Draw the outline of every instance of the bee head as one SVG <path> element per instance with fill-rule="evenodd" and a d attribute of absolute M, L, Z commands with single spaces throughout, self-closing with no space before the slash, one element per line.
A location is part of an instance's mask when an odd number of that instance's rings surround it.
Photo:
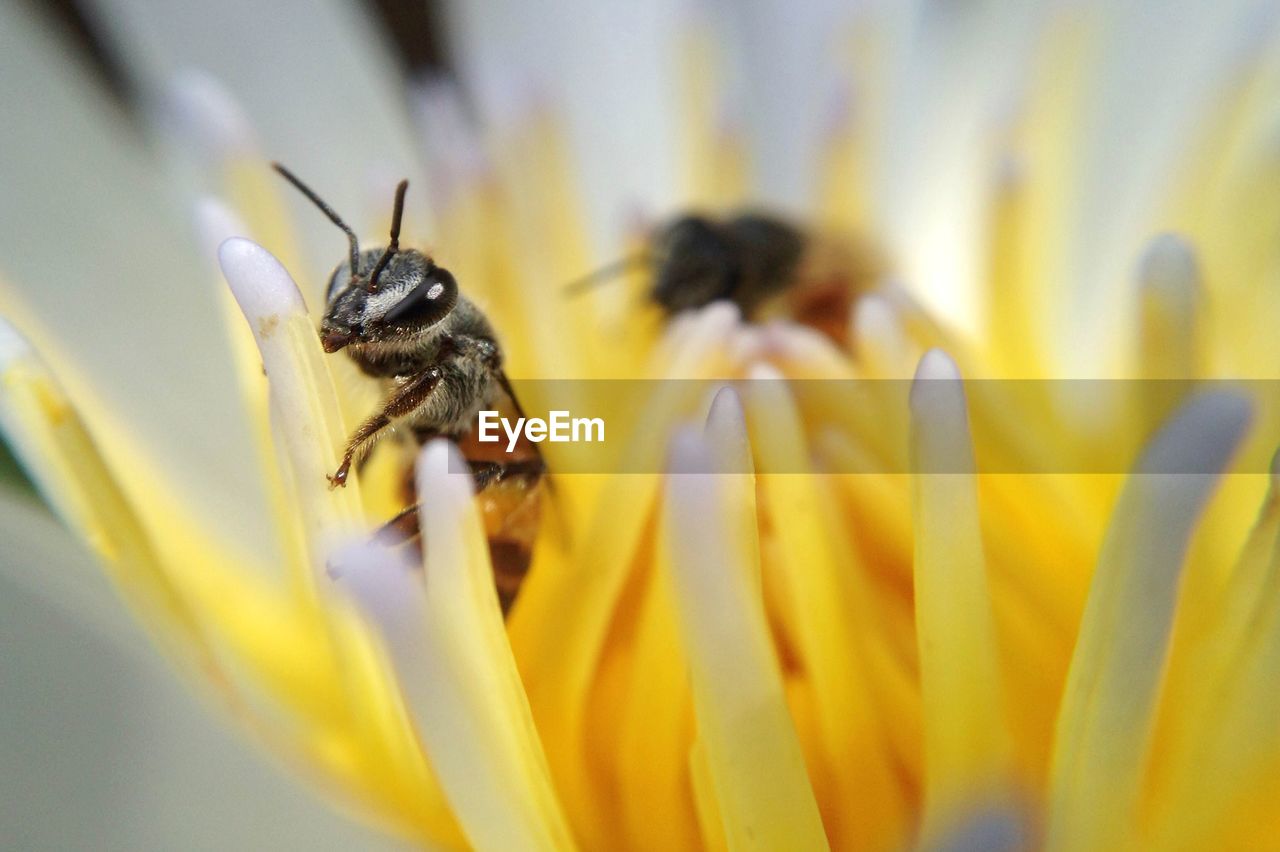
<path fill-rule="evenodd" d="M 412 249 L 401 251 L 398 242 L 408 181 L 401 181 L 396 189 L 389 243 L 385 248 L 361 252 L 354 232 L 326 202 L 281 164 L 275 163 L 273 167 L 346 234 L 349 242 L 349 258 L 332 273 L 327 292 L 327 305 L 320 332 L 323 349 L 331 354 L 349 345 L 411 343 L 448 316 L 457 301 L 458 293 L 455 278 L 423 253 Z"/>
<path fill-rule="evenodd" d="M 738 283 L 739 265 L 737 254 L 729 237 L 721 226 L 701 216 L 691 215 L 679 218 L 659 231 L 655 238 L 656 252 L 661 259 L 657 267 L 652 295 L 654 301 L 670 313 L 703 306 L 715 300 L 731 298 Z"/>
<path fill-rule="evenodd" d="M 350 345 L 385 343 L 411 343 L 445 319 L 452 311 L 458 299 L 458 290 L 455 278 L 448 270 L 435 264 L 429 257 L 416 249 L 399 250 L 388 260 L 378 276 L 376 289 L 370 290 L 365 284 L 384 252 L 380 250 L 365 251 L 358 256 L 357 274 L 352 275 L 349 260 L 338 266 L 330 279 L 327 309 L 321 324 L 320 335 L 324 350 L 331 353 Z"/>

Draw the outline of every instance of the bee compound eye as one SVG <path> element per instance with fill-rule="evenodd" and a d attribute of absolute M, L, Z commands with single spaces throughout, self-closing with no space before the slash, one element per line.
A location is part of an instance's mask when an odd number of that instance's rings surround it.
<path fill-rule="evenodd" d="M 451 311 L 457 299 L 457 287 L 453 276 L 445 270 L 436 268 L 427 279 L 416 286 L 386 313 L 383 319 L 386 322 L 397 322 L 419 324 L 430 324 L 438 321 Z"/>

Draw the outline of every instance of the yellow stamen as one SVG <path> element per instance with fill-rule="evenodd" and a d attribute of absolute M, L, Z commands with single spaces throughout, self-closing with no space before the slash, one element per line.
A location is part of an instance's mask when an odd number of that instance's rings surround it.
<path fill-rule="evenodd" d="M 800 414 L 778 371 L 763 364 L 752 369 L 750 391 L 744 399 L 759 471 L 761 507 L 775 535 L 776 558 L 764 562 L 764 583 L 794 641 L 805 671 L 804 688 L 812 691 L 816 727 L 831 763 L 826 767 L 832 787 L 826 791 L 833 802 L 858 802 L 857 808 L 840 807 L 839 815 L 823 810 L 832 844 L 853 843 L 877 846 L 898 841 L 905 826 L 906 796 L 896 780 L 882 725 L 896 714 L 877 700 L 893 701 L 892 690 L 881 690 L 870 674 L 870 661 L 885 637 L 879 635 L 875 603 L 862 570 L 848 567 L 856 558 L 834 516 L 825 483 L 820 483 L 810 467 Z M 820 782 L 817 790 L 820 802 L 825 798 Z"/>
<path fill-rule="evenodd" d="M 673 446 L 672 472 L 667 485 L 666 515 L 672 574 L 681 631 L 689 657 L 700 736 L 707 760 L 730 849 L 826 849 L 826 839 L 787 706 L 778 664 L 766 623 L 759 577 L 754 491 L 742 412 L 731 392 L 722 391 L 712 412 L 706 437 L 683 433 Z"/>
<path fill-rule="evenodd" d="M 511 626 L 512 642 L 521 661 L 532 705 L 567 803 L 590 803 L 597 782 L 588 765 L 586 730 L 589 696 L 616 612 L 618 601 L 644 539 L 647 522 L 652 519 L 660 487 L 659 478 L 652 473 L 609 477 L 599 491 L 595 507 L 582 538 L 556 574 L 540 569 L 539 590 L 522 601 Z M 666 433 L 695 406 L 701 383 L 692 380 L 712 378 L 724 366 L 718 357 L 738 320 L 737 311 L 718 303 L 689 318 L 678 344 L 673 345 L 662 365 L 669 379 L 645 408 L 646 421 L 637 429 L 633 461 L 637 470 L 659 470 L 661 449 L 646 437 Z M 573 813 L 575 826 L 589 846 L 609 841 L 601 813 Z M 575 600 L 575 606 L 565 611 L 564 600 Z"/>
<path fill-rule="evenodd" d="M 1147 432 L 1163 421 L 1178 404 L 1187 389 L 1178 380 L 1184 381 L 1200 375 L 1197 318 L 1201 284 L 1198 266 L 1190 246 L 1177 235 L 1166 234 L 1152 240 L 1141 261 L 1139 273 L 1140 316 L 1138 362 L 1139 377 L 1143 380 L 1138 423 Z"/>
<path fill-rule="evenodd" d="M 1186 403 L 1146 448 L 1120 497 L 1100 555 L 1066 685 L 1058 721 L 1051 776 L 1047 845 L 1050 850 L 1115 848 L 1130 838 L 1141 783 L 1145 772 L 1155 704 L 1177 597 L 1178 584 L 1191 531 L 1218 477 L 1242 437 L 1250 416 L 1250 405 L 1237 395 L 1205 394 Z"/>
<path fill-rule="evenodd" d="M 1007 795 L 1010 748 L 979 521 L 974 463 L 964 393 L 955 363 L 937 349 L 922 358 L 911 394 L 914 528 L 915 534 L 915 606 L 924 713 L 925 785 L 925 844 L 933 843 L 965 813 Z"/>

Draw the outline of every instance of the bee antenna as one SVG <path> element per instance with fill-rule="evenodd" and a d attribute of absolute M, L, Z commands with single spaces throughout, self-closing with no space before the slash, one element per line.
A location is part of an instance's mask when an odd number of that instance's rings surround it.
<path fill-rule="evenodd" d="M 373 269 L 368 280 L 368 292 L 376 292 L 378 279 L 392 256 L 398 249 L 398 241 L 400 233 L 405 196 L 408 184 L 408 180 L 403 180 L 397 185 L 395 196 L 390 234 L 390 242 L 378 260 Z"/>
<path fill-rule="evenodd" d="M 563 293 L 567 296 L 575 296 L 596 286 L 614 279 L 630 271 L 652 265 L 658 258 L 652 251 L 641 251 L 605 265 L 571 282 L 563 288 Z"/>
<path fill-rule="evenodd" d="M 357 237 L 353 231 L 330 206 L 288 169 L 278 162 L 273 162 L 272 167 L 314 204 L 336 225 L 345 233 L 349 241 L 351 274 L 353 280 L 358 277 L 359 249 Z"/>

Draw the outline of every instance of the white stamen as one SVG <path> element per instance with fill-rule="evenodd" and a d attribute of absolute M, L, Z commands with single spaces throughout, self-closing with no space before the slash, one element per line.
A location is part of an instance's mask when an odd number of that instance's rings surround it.
<path fill-rule="evenodd" d="M 708 374 L 709 362 L 714 362 L 717 353 L 723 353 L 727 339 L 733 330 L 740 322 L 741 314 L 736 305 L 720 300 L 697 311 L 689 312 L 688 320 L 670 333 L 667 343 L 670 357 L 664 371 L 667 378 L 689 378 Z"/>
<path fill-rule="evenodd" d="M 185 141 L 201 146 L 206 154 L 220 159 L 253 151 L 257 146 L 252 125 L 235 99 L 219 80 L 207 73 L 190 68 L 176 73 L 170 80 L 165 94 L 162 116 Z"/>
<path fill-rule="evenodd" d="M 957 365 L 946 353 L 939 349 L 931 349 L 922 357 L 914 377 L 916 381 L 945 381 L 958 382 L 961 378 Z"/>
<path fill-rule="evenodd" d="M 726 350 L 727 357 L 731 363 L 745 363 L 757 360 L 763 357 L 764 345 L 764 339 L 760 329 L 756 326 L 743 324 L 732 332 Z"/>
<path fill-rule="evenodd" d="M 853 306 L 851 319 L 853 324 L 852 328 L 857 338 L 876 336 L 889 332 L 896 332 L 900 330 L 893 312 L 886 299 L 882 296 L 872 293 L 857 300 Z"/>
<path fill-rule="evenodd" d="M 1200 373 L 1197 334 L 1197 305 L 1201 288 L 1198 264 L 1192 246 L 1182 237 L 1167 232 L 1153 239 L 1142 257 L 1138 271 L 1140 306 L 1139 364 L 1141 377 L 1147 379 L 1189 379 Z M 1168 393 L 1169 389 L 1157 385 L 1145 388 L 1148 395 L 1146 419 L 1152 428 L 1169 413 L 1177 399 Z"/>
<path fill-rule="evenodd" d="M 1193 297 L 1200 274 L 1194 250 L 1188 241 L 1180 235 L 1172 233 L 1163 233 L 1152 239 L 1140 261 L 1139 278 L 1144 286 L 1160 288 L 1180 298 Z"/>
<path fill-rule="evenodd" d="M 763 346 L 766 351 L 780 357 L 816 364 L 847 360 L 845 355 L 838 350 L 830 338 L 815 329 L 790 322 L 774 321 L 763 327 Z"/>
<path fill-rule="evenodd" d="M 919 430 L 914 451 L 913 465 L 915 473 L 967 473 L 973 471 L 973 455 L 970 441 L 965 394 L 958 368 L 952 359 L 940 349 L 932 349 L 923 356 L 918 366 L 910 391 L 909 402 L 913 423 L 930 424 L 930 429 Z"/>
<path fill-rule="evenodd" d="M 726 461 L 714 435 L 686 428 L 673 435 L 670 452 L 670 475 L 667 480 L 666 519 L 672 582 L 680 628 L 688 655 L 700 736 L 729 845 L 734 848 L 827 848 L 821 821 L 806 773 L 802 753 L 790 715 L 761 597 L 753 477 L 724 476 L 716 471 Z M 735 394 L 726 389 L 717 396 L 710 415 L 717 429 L 736 433 L 733 443 L 745 442 L 745 423 Z"/>
<path fill-rule="evenodd" d="M 254 329 L 255 336 L 259 336 L 263 319 L 305 312 L 305 306 L 301 293 L 286 269 L 270 252 L 248 239 L 234 237 L 224 241 L 219 247 L 218 256 L 224 274 L 235 298 Z"/>
<path fill-rule="evenodd" d="M 889 378 L 904 378 L 912 360 L 912 345 L 907 337 L 897 313 L 886 297 L 876 294 L 871 294 L 858 300 L 853 306 L 851 319 L 853 347 L 870 372 L 878 377 Z"/>
<path fill-rule="evenodd" d="M 424 572 L 411 571 L 373 550 L 348 556 L 341 584 L 381 626 L 394 659 L 421 737 L 448 798 L 471 844 L 477 848 L 564 849 L 572 846 L 568 829 L 551 785 L 548 770 L 503 624 L 484 543 L 483 530 L 472 497 L 472 481 L 466 462 L 449 442 L 435 439 L 424 448 L 417 465 L 417 485 L 422 498 L 421 521 L 425 546 Z"/>
<path fill-rule="evenodd" d="M 697 322 L 709 328 L 720 329 L 736 325 L 741 321 L 741 309 L 735 304 L 726 300 L 718 300 L 707 305 L 697 312 Z"/>
<path fill-rule="evenodd" d="M 750 365 L 747 371 L 747 379 L 753 382 L 762 381 L 777 381 L 781 382 L 786 381 L 785 377 L 781 371 L 773 365 L 767 362 L 762 361 Z"/>
<path fill-rule="evenodd" d="M 1247 398 L 1228 392 L 1210 392 L 1187 401 L 1148 444 L 1121 492 L 1098 560 L 1066 684 L 1054 744 L 1046 847 L 1052 850 L 1071 848 L 1113 848 L 1122 844 L 1135 816 L 1150 745 L 1155 706 L 1165 665 L 1180 581 L 1190 537 L 1220 476 L 1243 437 L 1253 412 Z"/>
<path fill-rule="evenodd" d="M 1012 750 L 1003 713 L 1003 696 L 979 517 L 977 488 L 965 397 L 957 366 L 943 351 L 934 349 L 922 358 L 910 393 L 913 525 L 916 622 L 924 712 L 925 810 L 922 834 L 925 848 L 935 847 L 965 811 L 976 803 L 997 804 L 1007 795 L 1009 760 Z"/>
<path fill-rule="evenodd" d="M 344 488 L 327 489 L 326 478 L 338 468 L 338 451 L 349 433 L 342 420 L 333 383 L 318 340 L 297 286 L 280 262 L 266 250 L 244 238 L 230 238 L 219 247 L 219 258 L 226 280 L 254 334 L 268 379 L 272 420 L 287 453 L 296 504 L 304 522 L 314 576 L 324 574 L 329 547 L 352 529 L 359 515 L 359 494 L 353 477 Z"/>
<path fill-rule="evenodd" d="M 1252 406 L 1246 398 L 1226 390 L 1202 393 L 1184 405 L 1165 425 L 1144 451 L 1135 469 L 1134 474 L 1172 473 L 1179 474 L 1211 474 L 1216 477 L 1229 461 L 1252 418 Z"/>
<path fill-rule="evenodd" d="M 732 387 L 726 386 L 718 389 L 712 401 L 706 421 L 706 429 L 717 458 L 717 471 L 728 473 L 753 473 L 751 450 L 742 403 L 738 394 Z"/>

